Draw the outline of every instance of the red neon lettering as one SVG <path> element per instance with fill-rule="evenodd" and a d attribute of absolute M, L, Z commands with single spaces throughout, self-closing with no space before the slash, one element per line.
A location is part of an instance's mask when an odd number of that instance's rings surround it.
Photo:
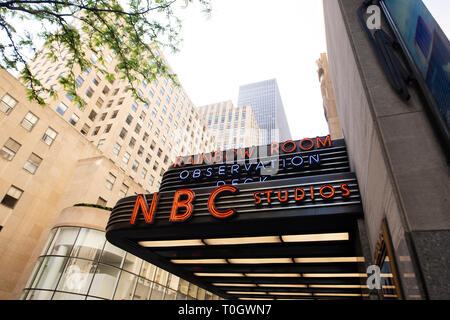
<path fill-rule="evenodd" d="M 296 148 L 296 145 L 294 141 L 290 140 L 287 141 L 282 144 L 282 150 L 287 153 L 293 152 Z M 288 144 L 289 144 L 290 143 L 292 144 L 292 148 L 288 150 L 287 151 L 285 147 L 287 143 Z"/>
<path fill-rule="evenodd" d="M 320 194 L 324 199 L 328 199 L 332 198 L 335 194 L 335 190 L 332 186 L 328 185 L 325 185 L 320 188 Z M 331 192 L 331 193 L 327 195 L 327 194 L 324 193 L 324 190 L 328 188 Z"/>
<path fill-rule="evenodd" d="M 135 221 L 140 208 L 144 216 L 146 223 L 152 223 L 153 221 L 154 214 L 156 209 L 159 196 L 159 192 L 153 194 L 152 202 L 149 209 L 147 206 L 146 200 L 144 195 L 138 195 L 135 203 L 130 222 L 131 224 L 135 224 Z"/>
<path fill-rule="evenodd" d="M 273 190 L 268 190 L 263 192 L 267 195 L 267 201 L 269 205 L 271 202 L 271 197 L 270 199 L 271 195 L 271 192 L 272 194 Z"/>
<path fill-rule="evenodd" d="M 325 142 L 320 139 L 322 138 L 318 137 L 317 137 L 316 141 L 317 143 L 317 147 L 318 149 L 322 147 L 331 147 L 331 142 L 330 135 L 329 135 L 325 138 Z"/>
<path fill-rule="evenodd" d="M 174 167 L 178 167 L 176 166 L 182 167 L 182 165 L 183 157 L 181 156 L 177 156 L 175 160 L 175 162 L 173 166 Z"/>
<path fill-rule="evenodd" d="M 244 151 L 245 155 L 246 158 L 250 158 L 252 155 L 254 151 L 255 147 L 253 145 L 249 150 L 245 149 L 241 149 L 241 147 L 239 150 L 241 157 L 244 158 L 244 153 L 243 155 L 242 150 L 246 150 Z"/>
<path fill-rule="evenodd" d="M 275 154 L 279 154 L 279 144 L 277 142 L 273 142 L 271 145 L 271 155 Z"/>
<path fill-rule="evenodd" d="M 255 204 L 260 204 L 262 200 L 260 196 L 259 192 L 255 192 L 254 195 L 255 200 Z"/>
<path fill-rule="evenodd" d="M 305 191 L 301 188 L 296 188 L 295 191 L 295 200 L 298 201 L 304 199 L 305 195 Z M 300 191 L 301 192 L 301 196 L 298 196 L 298 192 Z"/>
<path fill-rule="evenodd" d="M 313 140 L 309 138 L 304 138 L 306 139 L 302 139 L 299 143 L 299 145 L 300 149 L 304 151 L 312 149 L 314 146 L 314 142 Z M 308 141 L 310 142 L 310 146 L 308 147 L 304 147 L 303 144 L 304 141 Z"/>
<path fill-rule="evenodd" d="M 215 198 L 221 193 L 227 191 L 234 193 L 238 192 L 238 188 L 234 186 L 230 185 L 224 185 L 215 189 L 210 195 L 208 199 L 208 209 L 210 213 L 214 216 L 218 218 L 226 218 L 231 216 L 235 214 L 235 209 L 230 209 L 222 211 L 218 210 L 215 206 Z"/>
<path fill-rule="evenodd" d="M 169 221 L 177 222 L 184 221 L 189 218 L 194 208 L 192 203 L 195 198 L 195 194 L 193 190 L 189 189 L 182 189 L 175 192 L 171 213 Z M 177 212 L 180 207 L 186 208 L 185 214 L 178 214 Z M 180 197 L 184 195 L 188 196 L 186 200 L 180 200 Z"/>
<path fill-rule="evenodd" d="M 288 199 L 288 189 L 285 189 L 284 191 L 285 193 L 284 198 L 281 198 L 281 190 L 278 191 L 278 198 L 280 202 L 286 202 Z"/>
<path fill-rule="evenodd" d="M 340 186 L 343 191 L 341 195 L 344 197 L 349 197 L 350 195 L 350 190 L 348 188 L 348 184 L 341 184 L 341 186 Z"/>

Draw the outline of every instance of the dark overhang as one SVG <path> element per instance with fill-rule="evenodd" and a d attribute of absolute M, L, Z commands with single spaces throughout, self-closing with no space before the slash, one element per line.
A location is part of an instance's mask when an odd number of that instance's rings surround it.
<path fill-rule="evenodd" d="M 211 195 L 218 190 L 214 184 L 202 188 L 194 184 L 189 187 L 195 195 L 192 201 L 192 211 L 186 219 L 169 221 L 178 212 L 188 212 L 185 207 L 173 210 L 177 189 L 162 191 L 157 196 L 149 195 L 141 196 L 145 205 L 137 205 L 139 195 L 121 199 L 113 209 L 107 227 L 107 239 L 115 245 L 193 283 L 225 298 L 258 299 L 328 299 L 361 298 L 361 281 L 365 275 L 360 274 L 358 266 L 362 259 L 356 255 L 356 224 L 355 219 L 362 216 L 361 200 L 356 179 L 352 172 L 343 172 L 314 175 L 302 175 L 304 171 L 324 169 L 319 166 L 315 168 L 299 168 L 289 176 L 264 182 L 240 184 L 235 189 L 222 191 L 211 201 Z M 220 218 L 211 212 L 224 212 L 231 209 L 236 211 L 226 218 Z M 341 146 L 328 148 L 342 148 L 333 152 L 344 152 L 343 162 L 348 163 L 343 142 Z M 163 182 L 173 178 L 173 172 L 180 172 L 180 168 L 167 173 Z M 149 218 L 152 205 L 156 208 L 153 217 Z M 147 211 L 147 222 L 143 212 L 144 206 Z M 181 202 L 188 198 L 179 198 Z"/>

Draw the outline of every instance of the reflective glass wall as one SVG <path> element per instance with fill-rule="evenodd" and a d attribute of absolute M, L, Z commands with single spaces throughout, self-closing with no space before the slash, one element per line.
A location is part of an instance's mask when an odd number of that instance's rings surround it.
<path fill-rule="evenodd" d="M 219 297 L 124 251 L 112 245 L 106 241 L 104 232 L 92 229 L 76 227 L 59 227 L 53 229 L 33 272 L 22 294 L 21 299 L 32 300 L 94 300 L 103 299 L 126 300 L 219 300 Z"/>

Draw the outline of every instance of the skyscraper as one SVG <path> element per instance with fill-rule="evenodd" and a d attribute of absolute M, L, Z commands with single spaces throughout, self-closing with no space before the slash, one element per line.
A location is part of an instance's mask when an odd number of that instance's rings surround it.
<path fill-rule="evenodd" d="M 222 102 L 206 105 L 198 108 L 198 111 L 211 133 L 215 137 L 216 149 L 219 150 L 226 150 L 230 148 L 240 148 L 259 145 L 259 128 L 254 114 L 252 110 L 251 106 L 243 106 L 236 109 L 231 101 Z"/>
<path fill-rule="evenodd" d="M 291 135 L 277 83 L 276 79 L 268 80 L 241 86 L 239 90 L 238 107 L 250 105 L 252 108 L 261 130 L 261 143 L 266 144 L 272 142 L 284 141 L 291 139 Z"/>

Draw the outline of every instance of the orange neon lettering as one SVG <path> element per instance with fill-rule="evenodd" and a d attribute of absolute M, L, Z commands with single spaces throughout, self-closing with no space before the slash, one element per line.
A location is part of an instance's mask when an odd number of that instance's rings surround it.
<path fill-rule="evenodd" d="M 294 141 L 290 140 L 286 141 L 282 144 L 282 150 L 287 153 L 291 153 L 292 152 L 296 149 L 296 145 Z M 290 143 L 292 144 L 292 148 L 288 150 L 287 151 L 285 147 L 287 143 L 288 144 L 289 144 Z"/>
<path fill-rule="evenodd" d="M 169 221 L 175 222 L 179 222 L 184 221 L 189 218 L 192 213 L 194 208 L 192 203 L 195 198 L 195 194 L 193 190 L 189 189 L 182 189 L 176 191 L 174 197 L 173 203 L 170 216 Z M 182 207 L 186 208 L 185 214 L 178 214 L 178 208 Z M 186 200 L 180 200 L 182 195 L 188 196 Z"/>
<path fill-rule="evenodd" d="M 273 193 L 273 190 L 268 190 L 263 192 L 267 195 L 267 201 L 269 205 L 271 202 L 271 193 Z"/>
<path fill-rule="evenodd" d="M 286 202 L 288 199 L 288 189 L 285 189 L 284 191 L 285 193 L 284 198 L 281 198 L 281 190 L 278 191 L 278 198 L 280 202 Z"/>
<path fill-rule="evenodd" d="M 298 201 L 304 199 L 305 195 L 305 191 L 301 188 L 296 188 L 295 191 L 295 200 Z M 300 191 L 301 192 L 301 196 L 298 196 L 298 192 Z"/>
<path fill-rule="evenodd" d="M 299 146 L 301 150 L 306 151 L 312 149 L 314 146 L 314 142 L 313 140 L 309 138 L 306 138 L 299 141 Z M 303 144 L 304 141 L 308 141 L 310 142 L 310 146 L 308 147 L 304 147 Z"/>
<path fill-rule="evenodd" d="M 322 197 L 323 198 L 328 199 L 332 198 L 335 194 L 335 190 L 332 186 L 328 185 L 325 185 L 320 188 L 320 194 Z M 328 195 L 324 193 L 324 190 L 328 188 L 331 192 Z"/>
<path fill-rule="evenodd" d="M 236 210 L 234 209 L 230 209 L 222 211 L 218 210 L 215 206 L 215 202 L 214 202 L 216 198 L 220 193 L 228 191 L 232 193 L 234 193 L 238 192 L 238 188 L 234 186 L 230 185 L 224 185 L 215 189 L 210 195 L 208 199 L 208 209 L 210 213 L 214 216 L 218 218 L 226 218 L 231 216 L 235 214 Z"/>
<path fill-rule="evenodd" d="M 255 204 L 260 204 L 262 200 L 260 196 L 260 193 L 259 192 L 255 192 L 254 195 L 255 200 Z"/>
<path fill-rule="evenodd" d="M 223 152 L 221 151 L 216 151 L 214 157 L 214 161 L 215 163 L 219 163 L 223 161 L 222 160 Z"/>
<path fill-rule="evenodd" d="M 349 197 L 350 195 L 350 190 L 348 188 L 348 184 L 341 184 L 341 186 L 340 186 L 343 191 L 341 195 L 344 197 Z"/>
<path fill-rule="evenodd" d="M 310 193 L 311 199 L 314 199 L 314 190 L 313 186 L 310 186 Z"/>
<path fill-rule="evenodd" d="M 240 148 L 239 151 L 242 158 L 244 158 L 244 153 L 243 155 L 242 150 L 246 150 L 244 151 L 245 155 L 246 158 L 250 158 L 252 155 L 254 151 L 255 147 L 253 145 L 249 150 Z"/>
<path fill-rule="evenodd" d="M 175 160 L 175 162 L 173 166 L 174 167 L 178 167 L 176 166 L 182 167 L 182 165 L 183 157 L 181 156 L 177 156 Z"/>
<path fill-rule="evenodd" d="M 149 209 L 147 205 L 146 199 L 144 195 L 138 195 L 135 203 L 130 222 L 131 224 L 135 224 L 135 221 L 140 208 L 144 216 L 146 223 L 152 223 L 153 221 L 154 214 L 156 209 L 159 196 L 159 192 L 153 194 L 153 196 L 152 201 Z"/>
<path fill-rule="evenodd" d="M 317 143 L 317 147 L 318 149 L 322 147 L 331 147 L 331 142 L 330 135 L 329 135 L 325 138 L 325 142 L 320 139 L 322 138 L 318 137 L 317 137 L 316 141 Z"/>
<path fill-rule="evenodd" d="M 274 141 L 271 145 L 271 155 L 276 154 L 274 153 L 279 154 L 279 143 L 275 142 Z"/>

